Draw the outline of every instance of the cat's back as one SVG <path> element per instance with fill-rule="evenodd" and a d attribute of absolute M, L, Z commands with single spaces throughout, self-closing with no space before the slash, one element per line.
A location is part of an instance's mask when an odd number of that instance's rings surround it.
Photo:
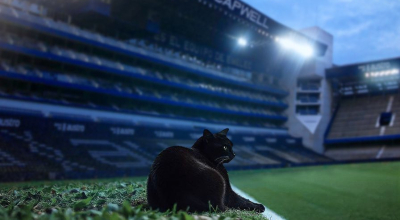
<path fill-rule="evenodd" d="M 192 149 L 180 146 L 172 146 L 165 149 L 157 156 L 156 160 L 159 159 L 167 159 L 171 157 L 178 157 L 191 155 L 193 154 L 193 150 Z"/>
<path fill-rule="evenodd" d="M 179 170 L 185 171 L 183 170 L 190 169 L 196 166 L 204 166 L 204 160 L 201 155 L 189 148 L 178 146 L 174 146 L 167 148 L 160 153 L 156 158 L 153 164 L 152 168 L 152 172 L 161 171 L 165 172 L 170 170 L 180 174 Z"/>

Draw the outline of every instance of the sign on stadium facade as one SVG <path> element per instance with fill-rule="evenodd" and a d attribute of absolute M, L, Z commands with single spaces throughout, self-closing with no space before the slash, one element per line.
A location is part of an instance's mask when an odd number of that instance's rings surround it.
<path fill-rule="evenodd" d="M 0 118 L 0 127 L 14 127 L 18 128 L 21 124 L 21 121 L 19 119 L 9 118 Z"/>
<path fill-rule="evenodd" d="M 362 65 L 358 67 L 361 71 L 366 72 L 375 71 L 386 70 L 391 68 L 391 63 L 389 62 L 383 62 L 379 63 L 376 63 L 372 64 Z"/>
<path fill-rule="evenodd" d="M 363 76 L 367 73 L 371 74 L 372 73 L 378 73 L 388 71 L 394 74 L 387 74 L 390 75 L 400 75 L 400 58 L 393 58 L 395 59 L 390 59 L 378 61 L 375 61 L 367 63 L 361 63 L 349 65 L 341 66 L 334 67 L 326 70 L 326 78 L 347 78 L 352 77 L 358 79 L 364 79 L 357 77 Z M 385 76 L 385 74 L 382 75 Z"/>
<path fill-rule="evenodd" d="M 246 4 L 238 0 L 211 0 L 220 5 L 224 6 L 236 14 L 247 19 L 248 20 L 266 29 L 269 29 L 268 24 L 269 18 L 264 15 Z"/>

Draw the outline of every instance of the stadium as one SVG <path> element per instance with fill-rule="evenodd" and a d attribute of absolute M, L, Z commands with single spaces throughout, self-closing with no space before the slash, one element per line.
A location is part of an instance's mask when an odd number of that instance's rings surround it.
<path fill-rule="evenodd" d="M 171 0 L 167 1 L 113 0 L 48 1 L 44 0 L 0 0 L 0 170 L 0 216 L 5 219 L 87 219 L 132 219 L 141 215 L 148 219 L 199 219 L 184 212 L 165 214 L 147 210 L 137 205 L 144 199 L 145 191 L 143 184 L 157 155 L 170 146 L 191 147 L 207 128 L 214 133 L 229 127 L 228 137 L 234 144 L 236 158 L 226 165 L 233 185 L 268 208 L 268 215 L 243 212 L 208 213 L 210 219 L 397 219 L 400 214 L 397 208 L 400 204 L 400 89 L 400 58 L 334 66 L 332 59 L 333 36 L 321 28 L 313 27 L 298 31 L 285 26 L 242 1 L 200 0 Z"/>

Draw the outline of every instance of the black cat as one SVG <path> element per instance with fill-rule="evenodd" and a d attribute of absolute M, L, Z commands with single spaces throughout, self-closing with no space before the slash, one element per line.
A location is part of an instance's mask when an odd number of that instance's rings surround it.
<path fill-rule="evenodd" d="M 188 210 L 191 212 L 197 212 L 210 211 L 210 204 L 213 209 L 224 211 L 229 208 L 245 210 L 254 210 L 261 213 L 265 210 L 263 205 L 254 203 L 238 195 L 231 189 L 228 174 L 223 164 L 231 161 L 236 156 L 232 149 L 233 143 L 226 136 L 229 129 L 225 129 L 219 133 L 213 134 L 206 129 L 201 137 L 194 144 L 191 149 L 178 146 L 169 147 L 159 154 L 153 163 L 147 184 L 147 195 L 148 203 L 153 209 L 157 209 L 161 211 L 172 210 L 175 203 L 178 210 Z"/>

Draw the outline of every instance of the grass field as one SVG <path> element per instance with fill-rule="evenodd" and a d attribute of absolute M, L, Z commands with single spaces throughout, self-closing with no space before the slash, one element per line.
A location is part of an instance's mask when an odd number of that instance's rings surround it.
<path fill-rule="evenodd" d="M 36 219 L 45 220 L 54 220 L 58 219 L 67 220 L 83 219 L 104 220 L 149 220 L 153 219 L 174 220 L 222 220 L 241 219 L 266 220 L 262 215 L 254 212 L 231 210 L 223 213 L 213 210 L 206 213 L 197 213 L 189 215 L 188 213 L 181 211 L 173 211 L 162 213 L 148 209 L 146 206 L 146 177 L 141 177 L 137 178 L 112 179 L 94 180 L 68 181 L 42 182 L 20 183 L 10 183 L 0 184 L 0 220 L 17 220 L 21 219 L 26 220 Z"/>
<path fill-rule="evenodd" d="M 379 219 L 388 220 L 400 219 L 400 163 L 380 163 L 326 166 L 265 170 L 231 172 L 230 176 L 233 184 L 286 219 L 295 220 L 347 219 L 356 220 Z M 158 213 L 147 209 L 139 204 L 145 204 L 145 178 L 75 181 L 4 184 L 0 185 L 0 219 L 81 219 L 85 218 L 98 219 L 199 219 L 199 216 L 191 216 L 184 212 Z M 264 219 L 261 215 L 250 212 L 229 211 L 224 213 L 213 212 L 200 214 L 217 220 L 230 219 Z"/>
<path fill-rule="evenodd" d="M 232 172 L 230 176 L 233 184 L 256 199 L 263 204 L 286 219 L 295 220 L 331 220 L 335 219 L 346 220 L 366 220 L 370 219 L 391 220 L 400 219 L 400 162 L 392 162 L 390 163 L 378 163 L 326 166 L 296 168 L 272 170 L 266 170 L 239 172 Z"/>

